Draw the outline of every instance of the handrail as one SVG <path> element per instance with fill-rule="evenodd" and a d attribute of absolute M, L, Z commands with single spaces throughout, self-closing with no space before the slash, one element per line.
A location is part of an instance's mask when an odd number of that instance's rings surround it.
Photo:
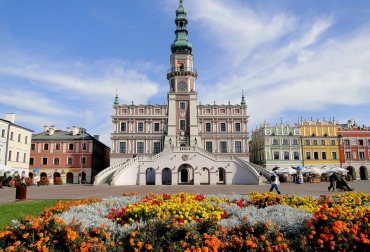
<path fill-rule="evenodd" d="M 169 69 L 168 68 L 167 74 L 174 72 L 189 72 L 197 74 L 197 70 L 193 68 L 187 67 L 179 68 L 181 67 L 174 67 Z"/>
<path fill-rule="evenodd" d="M 259 173 L 251 166 L 250 166 L 248 162 L 244 160 L 237 157 L 234 157 L 236 162 L 240 165 L 241 165 L 244 167 L 245 167 L 253 173 L 251 174 L 255 174 L 254 175 L 257 180 L 259 177 Z M 245 164 L 243 165 L 241 164 Z"/>
<path fill-rule="evenodd" d="M 116 171 L 114 172 L 113 177 L 111 183 L 111 185 L 115 185 L 116 178 L 115 180 L 115 178 L 119 177 L 120 173 L 126 169 L 126 168 L 130 166 L 135 162 L 139 163 L 139 159 L 136 157 L 132 159 L 131 158 L 130 162 L 125 163 L 123 166 Z"/>

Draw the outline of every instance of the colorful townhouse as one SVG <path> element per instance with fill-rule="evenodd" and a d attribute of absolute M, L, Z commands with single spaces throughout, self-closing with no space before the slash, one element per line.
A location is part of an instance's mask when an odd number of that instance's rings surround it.
<path fill-rule="evenodd" d="M 52 184 L 57 177 L 61 178 L 64 183 L 93 183 L 94 176 L 110 164 L 110 148 L 101 142 L 100 143 L 98 134 L 93 136 L 87 133 L 85 129 L 73 126 L 65 131 L 55 129 L 55 126 L 44 126 L 44 131 L 32 136 L 30 168 L 38 177 L 48 177 L 50 183 Z"/>
<path fill-rule="evenodd" d="M 0 176 L 12 176 L 29 177 L 29 166 L 30 150 L 32 133 L 33 131 L 19 125 L 15 124 L 15 113 L 7 113 L 5 119 L 0 119 Z"/>
<path fill-rule="evenodd" d="M 281 119 L 280 125 L 271 126 L 267 123 L 265 123 L 258 128 L 255 129 L 252 133 L 250 145 L 250 156 L 251 162 L 271 170 L 276 167 L 297 167 L 298 165 L 302 166 L 302 148 L 301 143 L 300 128 L 297 126 L 284 125 Z"/>
<path fill-rule="evenodd" d="M 334 119 L 331 121 L 322 120 L 313 121 L 312 119 L 309 121 L 305 121 L 301 120 L 299 124 L 301 135 L 301 140 L 303 160 L 303 166 L 306 167 L 312 166 L 320 168 L 324 166 L 331 167 L 336 166 L 340 166 L 340 158 L 338 134 L 338 126 Z"/>
<path fill-rule="evenodd" d="M 368 168 L 370 165 L 370 131 L 369 127 L 361 126 L 356 125 L 355 120 L 351 119 L 353 120 L 348 120 L 347 124 L 339 125 L 338 133 L 339 137 L 340 160 L 342 167 L 347 169 L 354 179 L 367 180 L 368 178 Z"/>

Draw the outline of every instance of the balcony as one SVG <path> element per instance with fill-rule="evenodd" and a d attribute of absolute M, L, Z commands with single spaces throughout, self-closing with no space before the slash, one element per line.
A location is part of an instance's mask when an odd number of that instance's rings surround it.
<path fill-rule="evenodd" d="M 193 68 L 185 68 L 176 67 L 169 69 L 167 72 L 167 79 L 170 79 L 171 77 L 178 76 L 192 76 L 196 78 L 197 76 L 197 71 Z"/>

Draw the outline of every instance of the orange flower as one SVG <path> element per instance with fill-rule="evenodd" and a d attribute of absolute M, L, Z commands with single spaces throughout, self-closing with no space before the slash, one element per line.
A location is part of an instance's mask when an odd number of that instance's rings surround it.
<path fill-rule="evenodd" d="M 145 244 L 145 249 L 147 250 L 151 250 L 152 249 L 152 245 L 150 244 Z"/>

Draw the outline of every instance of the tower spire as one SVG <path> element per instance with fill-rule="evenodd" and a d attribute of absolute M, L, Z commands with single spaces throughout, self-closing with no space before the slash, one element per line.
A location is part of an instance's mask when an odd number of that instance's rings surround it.
<path fill-rule="evenodd" d="M 173 44 L 171 44 L 171 52 L 174 53 L 180 51 L 191 53 L 192 51 L 192 44 L 187 40 L 187 36 L 188 32 L 186 28 L 188 21 L 186 17 L 186 12 L 182 4 L 182 0 L 180 0 L 178 9 L 176 11 L 176 17 L 175 21 L 176 25 L 176 30 L 175 32 L 176 36 L 175 40 Z"/>

